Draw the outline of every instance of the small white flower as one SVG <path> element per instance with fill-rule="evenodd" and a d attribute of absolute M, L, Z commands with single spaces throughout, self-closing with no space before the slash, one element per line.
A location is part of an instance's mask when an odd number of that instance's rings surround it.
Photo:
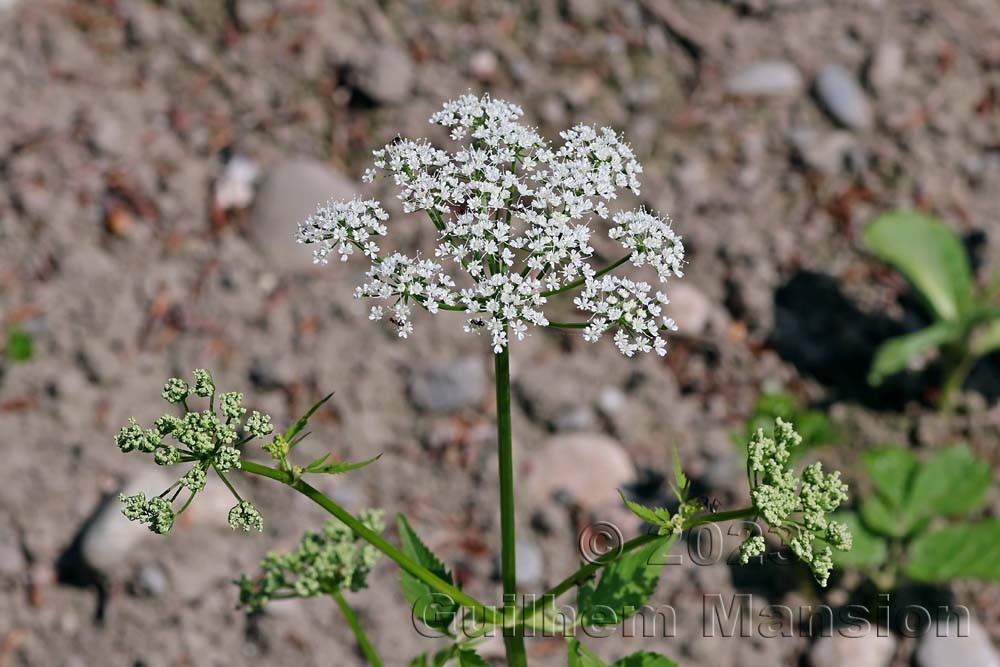
<path fill-rule="evenodd" d="M 387 213 L 375 202 L 358 199 L 325 204 L 299 227 L 298 241 L 316 245 L 315 260 L 324 264 L 334 250 L 344 262 L 360 253 L 371 261 L 366 283 L 355 290 L 356 296 L 387 301 L 388 316 L 404 339 L 412 332 L 411 308 L 414 304 L 430 311 L 461 310 L 470 315 L 464 328 L 469 333 L 489 332 L 494 351 L 503 351 L 511 337 L 522 340 L 531 326 L 549 326 L 543 310 L 550 297 L 583 287 L 574 303 L 589 317 L 583 339 L 594 342 L 613 329 L 616 346 L 628 357 L 638 352 L 667 353 L 661 332 L 677 326 L 660 311 L 670 300 L 646 283 L 604 274 L 606 269 L 594 263 L 591 220 L 609 218 L 608 204 L 624 189 L 639 194 L 642 169 L 631 148 L 613 129 L 579 125 L 561 133 L 562 144 L 554 148 L 534 128 L 521 124 L 522 108 L 502 100 L 468 94 L 447 103 L 429 121 L 446 128 L 458 146 L 449 152 L 426 142 L 399 138 L 374 153 L 374 170 L 366 170 L 363 179 L 370 182 L 379 170 L 394 180 L 404 212 L 425 211 L 439 233 L 432 260 L 395 253 L 383 258 L 375 239 L 386 234 Z M 661 282 L 682 275 L 685 249 L 667 220 L 643 210 L 615 214 L 609 234 L 627 253 L 615 266 L 629 261 L 634 267 L 652 266 Z M 371 309 L 370 319 L 382 319 L 384 310 L 380 305 Z"/>

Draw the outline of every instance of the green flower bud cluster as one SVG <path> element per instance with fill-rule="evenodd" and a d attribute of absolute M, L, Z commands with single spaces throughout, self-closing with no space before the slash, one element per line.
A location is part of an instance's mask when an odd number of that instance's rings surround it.
<path fill-rule="evenodd" d="M 772 437 L 759 428 L 749 442 L 747 467 L 753 504 L 756 511 L 799 559 L 808 565 L 820 585 L 825 586 L 832 568 L 832 553 L 830 547 L 845 551 L 852 547 L 852 536 L 846 525 L 827 519 L 847 498 L 848 487 L 840 478 L 840 472 L 824 474 L 821 463 L 810 464 L 799 477 L 790 467 L 790 450 L 801 443 L 801 437 L 787 421 L 777 418 Z M 753 534 L 740 546 L 740 560 L 744 563 L 764 553 L 765 546 L 763 536 Z"/>
<path fill-rule="evenodd" d="M 347 526 L 334 518 L 326 523 L 322 532 L 308 531 L 293 550 L 285 554 L 270 552 L 261 562 L 262 575 L 255 580 L 243 575 L 239 581 L 241 604 L 250 611 L 260 610 L 270 599 L 293 597 L 304 598 L 331 594 L 345 589 L 356 591 L 366 587 L 367 576 L 377 560 L 379 553 L 375 548 L 363 541 Z M 362 512 L 359 518 L 366 527 L 380 534 L 385 528 L 384 511 L 372 509 Z"/>
<path fill-rule="evenodd" d="M 188 500 L 205 488 L 208 470 L 213 467 L 219 475 L 240 468 L 241 455 L 238 447 L 256 437 L 263 438 L 274 431 L 269 416 L 254 411 L 243 421 L 249 411 L 242 405 L 243 393 L 229 392 L 219 395 L 219 405 L 216 413 L 216 388 L 210 372 L 202 368 L 193 371 L 193 386 L 178 378 L 172 378 L 166 382 L 161 395 L 169 403 L 183 405 L 183 417 L 166 414 L 156 419 L 152 429 L 144 429 L 133 419 L 116 435 L 116 445 L 124 452 L 137 451 L 152 454 L 156 464 L 166 466 L 187 463 L 194 464 L 173 485 L 157 497 L 147 500 L 143 494 L 123 498 L 123 514 L 131 520 L 143 522 L 154 532 L 163 533 L 169 531 L 175 516 L 171 505 L 184 488 L 192 494 Z M 262 526 L 260 514 L 252 504 L 240 498 L 230 485 L 237 500 L 229 515 L 230 524 L 235 528 L 260 530 Z M 209 409 L 193 410 L 187 403 L 193 397 L 208 399 Z M 186 502 L 177 515 L 187 507 Z M 240 430 L 245 433 L 240 440 Z"/>

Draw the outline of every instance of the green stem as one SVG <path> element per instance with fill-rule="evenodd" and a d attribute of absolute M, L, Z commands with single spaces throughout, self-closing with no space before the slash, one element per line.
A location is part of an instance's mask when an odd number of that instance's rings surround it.
<path fill-rule="evenodd" d="M 956 393 L 964 386 L 966 380 L 974 365 L 976 360 L 974 356 L 968 352 L 968 342 L 962 344 L 962 351 L 959 355 L 958 360 L 951 368 L 946 377 L 939 400 L 939 407 L 945 410 L 949 409 Z"/>
<path fill-rule="evenodd" d="M 589 322 L 580 322 L 566 323 L 552 322 L 550 321 L 547 326 L 554 328 L 571 329 L 581 329 L 585 328 L 589 326 Z"/>
<path fill-rule="evenodd" d="M 516 575 L 515 516 L 511 416 L 511 393 L 509 359 L 509 347 L 505 347 L 501 352 L 494 354 L 496 397 L 501 521 L 501 566 L 504 606 L 512 605 L 516 613 L 517 602 Z M 522 629 L 516 624 L 509 632 L 503 633 L 508 667 L 526 667 L 527 661 Z"/>
<path fill-rule="evenodd" d="M 542 297 L 547 297 L 566 292 L 576 288 L 582 285 L 586 282 L 587 278 L 582 278 L 571 282 L 557 289 L 540 292 Z M 597 278 L 613 270 L 630 259 L 631 254 L 630 252 L 613 263 L 596 272 L 593 277 Z"/>
<path fill-rule="evenodd" d="M 337 604 L 355 635 L 357 641 L 360 649 L 372 667 L 381 667 L 382 664 L 373 646 L 368 639 L 353 610 L 339 591 L 332 593 L 333 598 Z"/>
<path fill-rule="evenodd" d="M 319 505 L 350 528 L 360 537 L 380 551 L 406 571 L 439 593 L 446 595 L 459 604 L 474 611 L 480 617 L 496 624 L 502 617 L 494 608 L 485 606 L 479 601 L 439 578 L 395 547 L 321 492 L 301 479 L 296 479 L 289 473 L 250 461 L 241 460 L 241 469 L 248 473 L 267 477 L 286 484 Z"/>

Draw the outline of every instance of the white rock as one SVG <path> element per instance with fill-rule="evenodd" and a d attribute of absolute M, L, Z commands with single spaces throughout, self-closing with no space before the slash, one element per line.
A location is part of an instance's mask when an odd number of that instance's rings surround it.
<path fill-rule="evenodd" d="M 928 629 L 920 641 L 916 656 L 919 667 L 1000 667 L 1000 657 L 990 641 L 988 632 L 974 619 L 969 618 L 967 622 L 935 625 Z"/>
<path fill-rule="evenodd" d="M 873 112 L 868 99 L 854 75 L 844 67 L 834 64 L 828 64 L 821 69 L 816 79 L 815 86 L 816 95 L 823 106 L 836 121 L 849 128 L 856 129 L 869 129 L 873 122 Z"/>
<path fill-rule="evenodd" d="M 348 199 L 355 195 L 357 189 L 352 182 L 325 164 L 309 159 L 299 159 L 280 164 L 268 170 L 264 176 L 252 210 L 251 223 L 257 240 L 275 264 L 275 268 L 282 271 L 302 271 L 313 267 L 311 247 L 297 243 L 295 237 L 298 225 L 316 210 L 317 206 L 331 199 Z"/>
<path fill-rule="evenodd" d="M 433 412 L 452 412 L 479 404 L 485 396 L 487 379 L 485 369 L 481 360 L 477 357 L 465 357 L 453 361 L 433 363 L 415 371 L 410 381 L 409 390 L 411 400 L 415 406 L 422 410 Z"/>
<path fill-rule="evenodd" d="M 143 524 L 131 522 L 122 515 L 120 503 L 113 497 L 96 513 L 81 539 L 81 555 L 86 564 L 99 572 L 110 574 L 115 568 L 126 560 L 131 550 L 141 541 L 153 535 Z M 132 495 L 141 491 L 148 497 L 157 495 L 169 486 L 173 480 L 158 468 L 150 468 L 130 479 L 122 486 L 121 493 Z"/>
<path fill-rule="evenodd" d="M 708 328 L 713 318 L 714 310 L 711 300 L 702 292 L 691 284 L 682 281 L 672 284 L 668 291 L 670 302 L 665 310 L 665 314 L 675 320 L 678 326 L 678 333 L 690 336 L 698 336 L 704 334 Z"/>
<path fill-rule="evenodd" d="M 727 92 L 733 95 L 744 96 L 779 96 L 792 95 L 802 90 L 803 82 L 800 72 L 793 64 L 783 61 L 762 61 L 750 65 L 727 78 L 724 85 Z"/>
<path fill-rule="evenodd" d="M 887 667 L 892 659 L 896 649 L 897 640 L 883 628 L 884 637 L 880 636 L 874 631 L 862 636 L 845 636 L 835 631 L 832 636 L 819 638 L 812 647 L 809 655 L 811 667 Z"/>
<path fill-rule="evenodd" d="M 888 91 L 898 80 L 903 73 L 905 62 L 905 53 L 903 48 L 898 42 L 892 41 L 882 42 L 873 55 L 868 68 L 867 77 L 869 85 L 875 90 L 881 93 Z"/>
<path fill-rule="evenodd" d="M 566 499 L 588 509 L 598 509 L 621 503 L 617 490 L 634 481 L 636 474 L 634 466 L 627 452 L 618 442 L 604 435 L 588 433 L 569 433 L 558 435 L 550 439 L 526 461 L 524 481 L 526 496 L 531 499 L 532 506 L 548 503 L 555 497 L 565 495 Z"/>
<path fill-rule="evenodd" d="M 490 50 L 482 49 L 473 54 L 469 60 L 469 67 L 471 72 L 476 78 L 486 81 L 492 79 L 496 74 L 499 63 L 496 54 Z"/>
<path fill-rule="evenodd" d="M 366 60 L 351 70 L 349 79 L 351 84 L 372 101 L 378 104 L 391 105 L 402 103 L 409 99 L 413 84 L 414 72 L 412 61 L 406 51 L 393 47 L 379 47 L 371 50 Z"/>
<path fill-rule="evenodd" d="M 240 155 L 234 155 L 226 164 L 214 188 L 214 203 L 217 208 L 222 210 L 247 208 L 252 203 L 254 195 L 254 186 L 260 171 L 258 165 L 250 159 Z"/>

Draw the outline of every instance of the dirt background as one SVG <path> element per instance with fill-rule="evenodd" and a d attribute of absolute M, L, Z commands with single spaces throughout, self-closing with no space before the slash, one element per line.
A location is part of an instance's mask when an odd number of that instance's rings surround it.
<path fill-rule="evenodd" d="M 670 311 L 683 328 L 667 358 L 623 359 L 609 343 L 590 347 L 575 335 L 541 331 L 512 348 L 524 590 L 540 590 L 574 567 L 579 528 L 600 518 L 637 530 L 615 507 L 613 489 L 625 483 L 648 500 L 662 499 L 673 444 L 702 492 L 733 508 L 746 500 L 738 453 L 729 440 L 762 390 L 782 388 L 828 410 L 844 435 L 823 457 L 854 479 L 856 452 L 877 443 L 896 442 L 927 450 L 960 439 L 997 465 L 999 377 L 983 363 L 951 419 L 930 410 L 934 369 L 873 392 L 863 380 L 877 342 L 922 323 L 903 282 L 864 252 L 858 230 L 875 213 L 897 205 L 934 211 L 967 236 L 974 258 L 989 267 L 1000 257 L 1000 6 L 990 0 L 857 1 L 757 0 L 478 3 L 261 0 L 100 1 L 2 0 L 0 4 L 0 320 L 33 336 L 34 356 L 25 363 L 0 362 L 0 665 L 361 665 L 333 605 L 323 600 L 281 603 L 251 622 L 237 609 L 232 577 L 323 520 L 323 513 L 276 485 L 240 477 L 238 484 L 265 513 L 264 535 L 233 534 L 225 523 L 226 495 L 207 492 L 168 540 L 120 528 L 107 501 L 124 485 L 156 486 L 150 461 L 118 453 L 112 436 L 131 414 L 147 422 L 165 410 L 158 394 L 164 378 L 206 366 L 223 390 L 243 390 L 249 404 L 285 424 L 326 391 L 337 391 L 302 449 L 353 460 L 383 452 L 376 466 L 318 483 L 351 510 L 374 506 L 404 512 L 474 594 L 496 599 L 498 538 L 490 359 L 483 340 L 461 332 L 461 317 L 418 315 L 413 339 L 400 341 L 350 296 L 363 266 L 309 267 L 309 251 L 290 242 L 299 216 L 321 199 L 361 190 L 380 194 L 396 215 L 394 238 L 402 247 L 429 242 L 429 225 L 401 216 L 385 183 L 369 190 L 356 183 L 374 149 L 396 136 L 427 136 L 427 116 L 443 101 L 472 89 L 516 101 L 549 137 L 579 120 L 609 124 L 624 132 L 646 166 L 641 202 L 672 216 L 688 247 L 690 263 Z M 697 566 L 667 567 L 654 601 L 677 609 L 676 639 L 591 641 L 608 658 L 644 645 L 688 665 L 794 665 L 807 662 L 810 638 L 703 638 L 703 596 L 752 592 L 756 604 L 843 603 L 857 583 L 843 577 L 822 593 L 788 573 L 746 575 L 725 565 Z M 413 632 L 392 565 L 382 561 L 365 593 L 351 596 L 389 666 L 438 645 Z M 1000 587 L 957 585 L 934 594 L 968 605 L 988 631 L 1000 635 Z M 531 640 L 533 665 L 565 664 L 561 640 Z M 847 73 L 824 94 L 813 81 L 830 63 Z M 908 665 L 918 640 L 902 640 L 893 664 Z M 763 75 L 749 76 L 747 66 L 776 61 Z"/>

